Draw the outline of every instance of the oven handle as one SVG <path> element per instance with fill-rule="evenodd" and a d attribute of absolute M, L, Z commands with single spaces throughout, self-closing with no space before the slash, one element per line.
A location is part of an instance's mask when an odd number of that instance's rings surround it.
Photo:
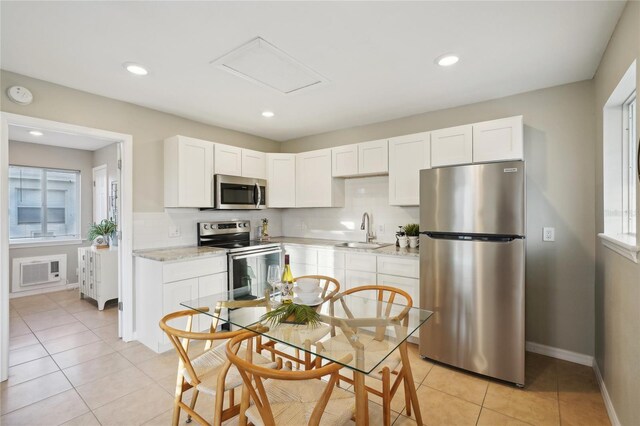
<path fill-rule="evenodd" d="M 261 191 L 260 187 L 258 183 L 255 183 L 254 197 L 255 205 L 256 208 L 259 208 L 261 203 L 262 197 Z M 257 198 L 257 201 L 255 201 L 256 199 Z M 256 196 L 257 193 L 257 197 Z"/>
<path fill-rule="evenodd" d="M 271 254 L 281 253 L 282 252 L 282 248 L 273 248 L 275 249 L 253 252 L 248 254 L 244 254 L 230 255 L 231 259 L 233 260 L 237 260 L 254 257 L 266 255 Z"/>

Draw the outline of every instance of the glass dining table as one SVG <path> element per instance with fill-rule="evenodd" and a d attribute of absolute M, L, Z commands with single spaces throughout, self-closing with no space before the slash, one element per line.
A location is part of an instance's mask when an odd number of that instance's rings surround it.
<path fill-rule="evenodd" d="M 337 294 L 316 307 L 319 322 L 313 325 L 285 322 L 274 324 L 264 319 L 263 315 L 277 306 L 272 303 L 267 290 L 264 297 L 247 300 L 241 298 L 247 294 L 240 289 L 182 302 L 181 305 L 211 317 L 217 325 L 229 324 L 223 327 L 233 330 L 245 329 L 257 333 L 261 341 L 265 340 L 284 348 L 292 348 L 303 353 L 307 362 L 301 361 L 307 369 L 328 362 L 337 362 L 353 372 L 354 393 L 356 405 L 355 420 L 357 425 L 368 425 L 368 401 L 365 376 L 371 374 L 380 374 L 390 356 L 400 358 L 404 370 L 405 390 L 410 392 L 407 401 L 411 405 L 418 424 L 423 424 L 407 348 L 407 339 L 421 327 L 432 315 L 430 311 L 395 303 L 393 298 L 385 300 L 382 292 L 372 290 L 355 294 Z M 392 398 L 388 392 L 381 397 Z"/>

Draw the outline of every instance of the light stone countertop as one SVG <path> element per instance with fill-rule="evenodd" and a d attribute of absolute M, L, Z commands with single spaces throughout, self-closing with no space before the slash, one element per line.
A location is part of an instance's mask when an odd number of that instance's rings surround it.
<path fill-rule="evenodd" d="M 157 249 L 151 249 L 137 250 L 133 252 L 134 256 L 162 262 L 182 260 L 201 257 L 212 256 L 226 255 L 226 250 L 222 248 L 195 246 L 183 246 L 181 247 L 172 247 Z"/>
<path fill-rule="evenodd" d="M 336 244 L 344 243 L 346 241 L 338 240 L 316 239 L 310 238 L 288 237 L 272 237 L 269 241 L 290 245 L 298 245 L 308 247 L 315 247 L 323 249 L 331 249 L 339 251 L 368 253 L 380 255 L 391 255 L 413 257 L 419 258 L 419 249 L 403 248 L 399 248 L 392 244 L 376 249 L 363 249 L 340 247 L 335 247 Z"/>

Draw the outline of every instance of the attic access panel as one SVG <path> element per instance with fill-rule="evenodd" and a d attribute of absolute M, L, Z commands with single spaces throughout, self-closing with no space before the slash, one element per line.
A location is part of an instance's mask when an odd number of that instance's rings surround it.
<path fill-rule="evenodd" d="M 290 94 L 311 87 L 328 83 L 327 79 L 309 67 L 303 64 L 288 54 L 260 37 L 257 37 L 211 62 L 219 68 L 244 79 L 277 91 L 284 94 Z"/>

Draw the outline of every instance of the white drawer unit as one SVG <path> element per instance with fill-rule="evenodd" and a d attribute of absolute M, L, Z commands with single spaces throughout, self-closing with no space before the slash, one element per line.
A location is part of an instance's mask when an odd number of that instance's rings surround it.
<path fill-rule="evenodd" d="M 377 285 L 384 285 L 394 287 L 403 290 L 409 294 L 412 299 L 413 307 L 420 307 L 419 294 L 420 294 L 419 279 L 382 274 L 377 274 Z M 419 330 L 409 337 L 410 342 L 417 343 L 419 339 Z M 394 303 L 401 303 L 400 300 L 404 298 L 394 299 Z"/>
<path fill-rule="evenodd" d="M 301 264 L 317 265 L 318 261 L 318 250 L 311 248 L 306 248 L 298 246 L 293 246 L 285 245 L 285 254 L 289 254 L 290 259 L 290 263 Z"/>
<path fill-rule="evenodd" d="M 171 348 L 169 341 L 158 325 L 161 318 L 168 313 L 188 309 L 179 304 L 182 302 L 226 291 L 227 285 L 227 255 L 223 254 L 218 256 L 209 256 L 170 262 L 162 262 L 140 257 L 135 257 L 136 309 L 136 329 L 137 339 L 155 352 L 163 352 Z M 194 317 L 193 330 L 205 329 L 210 325 L 210 318 L 199 315 L 202 318 Z M 182 327 L 186 324 L 184 321 L 171 323 Z"/>
<path fill-rule="evenodd" d="M 99 310 L 103 310 L 106 301 L 118 298 L 118 249 L 113 247 L 108 249 L 97 249 L 94 247 L 83 247 L 78 249 L 79 291 L 81 298 L 88 297 L 97 301 Z"/>
<path fill-rule="evenodd" d="M 356 271 L 360 271 L 376 273 L 376 256 L 370 254 L 350 253 L 346 253 L 346 269 Z"/>
<path fill-rule="evenodd" d="M 383 274 L 400 276 L 412 278 L 419 278 L 419 260 L 416 258 L 412 258 L 397 256 L 377 256 L 377 270 L 378 274 Z"/>

